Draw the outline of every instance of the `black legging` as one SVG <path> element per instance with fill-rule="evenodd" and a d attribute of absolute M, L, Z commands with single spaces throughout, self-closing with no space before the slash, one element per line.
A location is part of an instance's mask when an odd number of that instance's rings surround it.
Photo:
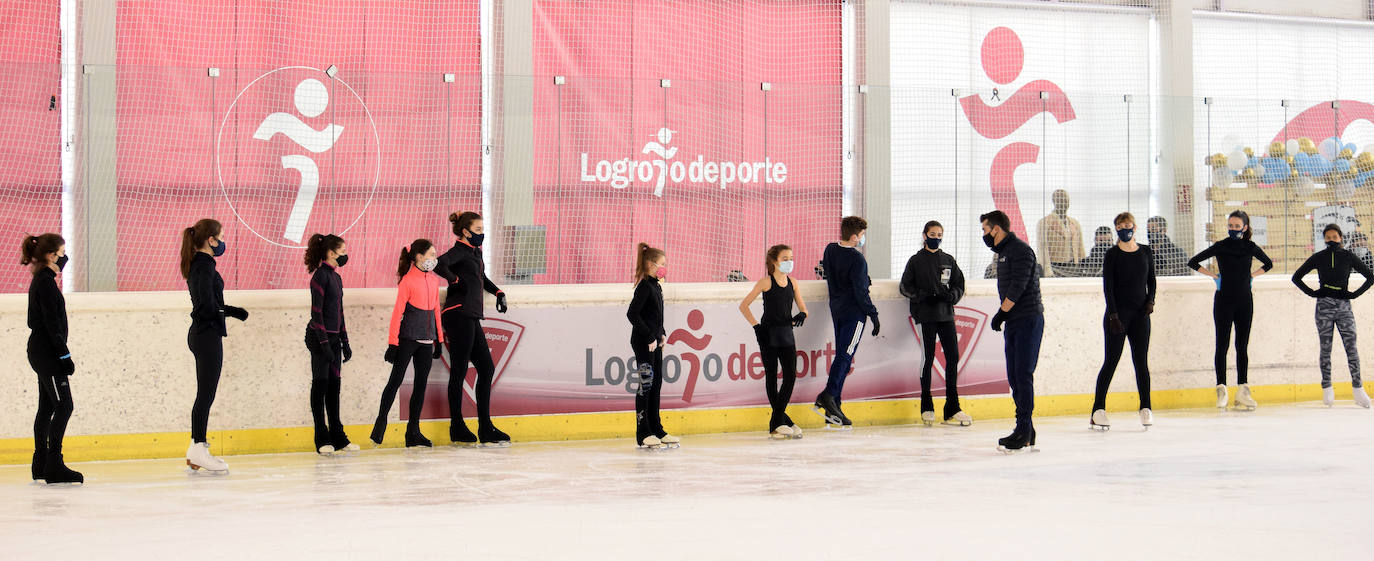
<path fill-rule="evenodd" d="M 414 371 L 413 391 L 409 401 L 409 416 L 407 424 L 407 434 L 417 434 L 425 395 L 427 380 L 433 361 L 433 344 L 401 339 L 389 379 L 384 389 L 380 404 L 378 416 L 371 436 L 374 442 L 380 442 L 385 431 L 389 411 L 404 378 L 407 363 L 413 363 Z"/>
<path fill-rule="evenodd" d="M 641 441 L 648 436 L 662 437 L 666 435 L 661 423 L 660 414 L 660 396 L 662 384 L 663 346 L 659 345 L 654 351 L 649 351 L 648 342 L 630 342 L 638 365 L 651 365 L 651 372 L 646 376 L 641 377 L 641 388 L 636 394 L 635 402 L 636 416 L 636 439 Z"/>
<path fill-rule="evenodd" d="M 462 386 L 465 379 L 469 362 L 474 366 L 477 372 L 476 387 L 476 403 L 480 427 L 491 425 L 490 410 L 491 389 L 495 371 L 495 367 L 480 320 L 450 312 L 441 316 L 450 354 L 450 374 L 448 386 L 448 397 L 452 423 L 462 423 Z"/>
<path fill-rule="evenodd" d="M 73 404 L 67 375 L 61 373 L 61 364 L 54 358 L 38 358 L 53 355 L 46 349 L 31 349 L 28 358 L 31 366 L 37 374 L 39 390 L 39 401 L 34 426 L 35 452 L 60 454 L 67 425 L 73 411 Z"/>
<path fill-rule="evenodd" d="M 796 345 L 780 346 L 761 345 L 760 350 L 765 372 L 765 388 L 767 397 L 772 409 L 769 425 L 770 432 L 781 426 L 790 426 L 794 424 L 786 412 L 786 407 L 790 402 L 796 378 Z M 779 388 L 779 370 L 781 370 L 781 384 Z"/>
<path fill-rule="evenodd" d="M 1103 322 L 1105 349 L 1104 360 L 1097 379 L 1092 410 L 1105 409 L 1106 396 L 1115 371 L 1123 352 L 1125 344 L 1129 339 L 1139 398 L 1140 409 L 1151 408 L 1150 387 L 1150 379 L 1148 369 L 1148 353 L 1151 330 L 1149 316 L 1143 314 L 1127 323 L 1125 333 L 1113 333 L 1105 316 Z"/>
<path fill-rule="evenodd" d="M 1216 334 L 1216 342 L 1214 363 L 1217 385 L 1226 385 L 1226 376 L 1227 348 L 1230 342 L 1232 325 L 1235 325 L 1235 337 L 1237 384 L 1248 384 L 1248 344 L 1253 316 L 1253 298 L 1248 295 L 1242 299 L 1223 299 L 1219 294 L 1214 299 L 1213 311 Z"/>
<path fill-rule="evenodd" d="M 223 363 L 223 337 L 213 329 L 196 333 L 193 328 L 188 333 L 188 347 L 195 357 L 195 362 L 197 389 L 191 416 L 191 434 L 193 442 L 200 443 L 207 442 L 206 435 L 210 409 L 215 399 Z"/>
<path fill-rule="evenodd" d="M 315 428 L 315 445 L 316 449 L 328 444 L 337 449 L 341 449 L 350 443 L 344 431 L 339 411 L 341 383 L 342 345 L 341 337 L 336 334 L 327 334 L 327 344 L 332 354 L 332 360 L 328 360 L 318 347 L 320 342 L 314 340 L 314 333 L 307 335 L 307 347 L 310 351 L 312 376 L 310 399 L 311 410 Z"/>
<path fill-rule="evenodd" d="M 920 379 L 922 395 L 921 400 L 921 412 L 934 411 L 933 398 L 931 394 L 932 372 L 935 356 L 936 339 L 939 340 L 945 359 L 946 400 L 943 409 L 944 417 L 948 419 L 961 411 L 958 397 L 957 384 L 958 348 L 956 327 L 953 321 L 947 322 L 925 322 L 920 324 L 924 359 Z"/>

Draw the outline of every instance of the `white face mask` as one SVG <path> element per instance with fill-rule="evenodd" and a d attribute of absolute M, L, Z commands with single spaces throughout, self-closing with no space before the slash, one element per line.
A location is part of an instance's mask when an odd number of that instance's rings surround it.
<path fill-rule="evenodd" d="M 432 258 L 422 262 L 419 266 L 419 269 L 424 272 L 429 272 L 433 270 L 437 265 L 437 259 Z"/>
<path fill-rule="evenodd" d="M 857 243 L 857 247 L 864 247 L 866 244 L 866 235 L 862 235 L 864 236 L 861 236 Z"/>
<path fill-rule="evenodd" d="M 786 275 L 790 275 L 794 269 L 794 261 L 788 260 L 779 263 L 778 268 L 779 271 Z"/>

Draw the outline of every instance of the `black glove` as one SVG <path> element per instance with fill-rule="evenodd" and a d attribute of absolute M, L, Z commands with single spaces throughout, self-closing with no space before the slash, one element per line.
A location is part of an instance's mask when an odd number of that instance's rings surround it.
<path fill-rule="evenodd" d="M 762 324 L 760 323 L 753 326 L 757 342 L 762 346 L 760 347 L 767 346 L 767 328 Z"/>
<path fill-rule="evenodd" d="M 1149 315 L 1153 313 L 1154 309 L 1154 302 L 1149 300 L 1144 306 L 1142 310 L 1144 314 Z"/>
<path fill-rule="evenodd" d="M 394 363 L 397 357 L 399 349 L 397 345 L 389 345 L 384 355 L 384 361 L 388 363 Z"/>
<path fill-rule="evenodd" d="M 993 331 L 1001 332 L 1007 313 L 999 309 L 994 315 L 991 320 L 991 327 Z"/>
<path fill-rule="evenodd" d="M 342 362 L 346 362 L 350 361 L 353 355 L 353 352 L 350 345 L 348 341 L 342 341 L 342 350 L 343 358 Z"/>
<path fill-rule="evenodd" d="M 75 368 L 74 363 L 71 357 L 67 356 L 68 357 L 60 359 L 61 369 L 62 374 L 70 376 L 74 373 Z"/>
<path fill-rule="evenodd" d="M 433 344 L 434 350 L 433 355 L 432 355 L 434 359 L 438 359 L 442 358 L 443 349 L 443 345 L 440 341 Z"/>
<path fill-rule="evenodd" d="M 506 298 L 503 292 L 496 295 L 496 310 L 500 313 L 507 313 L 508 307 Z"/>
<path fill-rule="evenodd" d="M 329 343 L 326 339 L 325 341 L 319 341 L 317 347 L 319 351 L 328 363 L 332 363 L 335 358 L 333 350 L 330 347 Z"/>
<path fill-rule="evenodd" d="M 245 309 L 234 306 L 225 305 L 223 308 L 225 316 L 234 318 L 240 321 L 247 321 L 249 314 Z"/>
<path fill-rule="evenodd" d="M 1108 326 L 1111 332 L 1115 334 L 1120 334 L 1126 331 L 1125 325 L 1121 321 L 1117 313 L 1113 313 L 1108 316 Z"/>
<path fill-rule="evenodd" d="M 808 316 L 805 312 L 800 312 L 792 317 L 792 327 L 799 327 L 803 326 L 805 321 Z"/>
<path fill-rule="evenodd" d="M 872 336 L 877 337 L 880 331 L 880 322 L 877 314 L 876 313 L 869 316 L 870 321 L 873 327 L 872 332 Z"/>

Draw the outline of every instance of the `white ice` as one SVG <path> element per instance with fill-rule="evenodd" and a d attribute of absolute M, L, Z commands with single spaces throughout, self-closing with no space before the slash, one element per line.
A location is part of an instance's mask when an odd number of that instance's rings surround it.
<path fill-rule="evenodd" d="M 935 559 L 946 561 L 989 559 L 1247 559 L 1370 559 L 1368 485 L 1374 470 L 1374 449 L 1368 445 L 1374 414 L 1345 402 L 1330 410 L 1317 404 L 1266 406 L 1255 412 L 1158 411 L 1153 430 L 1143 432 L 1133 411 L 1114 412 L 1110 433 L 1091 432 L 1087 416 L 1038 419 L 1039 452 L 1008 456 L 995 451 L 995 440 L 1009 431 L 1009 420 L 982 421 L 969 428 L 911 426 L 864 428 L 845 433 L 811 430 L 800 441 L 770 441 L 760 433 L 685 436 L 682 449 L 644 453 L 628 440 L 517 444 L 506 449 L 365 450 L 353 457 L 325 458 L 310 453 L 228 457 L 232 474 L 220 477 L 187 475 L 180 459 L 73 464 L 88 477 L 85 487 L 50 487 L 28 483 L 28 466 L 0 467 L 0 559 L 460 559 L 466 560 L 691 559 Z"/>

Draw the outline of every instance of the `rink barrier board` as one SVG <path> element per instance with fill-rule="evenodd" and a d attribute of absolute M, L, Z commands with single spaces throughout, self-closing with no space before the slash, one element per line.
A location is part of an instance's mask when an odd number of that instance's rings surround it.
<path fill-rule="evenodd" d="M 633 438 L 633 412 L 575 414 L 498 417 L 496 423 L 517 443 Z M 66 437 L 63 455 L 70 462 L 137 459 L 182 458 L 189 443 L 189 432 L 171 432 L 76 436 Z M 209 438 L 214 455 L 236 455 L 305 452 L 313 448 L 313 426 L 210 431 Z M 665 428 L 678 435 L 736 432 L 764 432 L 769 415 L 768 407 L 706 409 L 674 409 L 661 411 Z M 908 425 L 919 422 L 919 398 L 845 403 L 845 408 L 858 426 Z M 1215 388 L 1152 391 L 1153 410 L 1210 408 L 1215 406 Z M 1322 392 L 1318 384 L 1252 385 L 1253 393 L 1261 408 L 1270 403 L 1288 403 L 1319 400 Z M 1094 397 L 1090 394 L 1037 396 L 1035 416 L 1088 415 Z M 1009 396 L 961 398 L 961 406 L 978 422 L 1013 418 L 1015 406 Z M 30 438 L 0 439 L 0 465 L 27 464 L 31 459 L 34 441 Z M 810 405 L 793 403 L 787 412 L 802 428 L 821 429 L 821 419 L 809 410 Z M 1138 395 L 1132 391 L 1108 394 L 1108 412 L 1134 411 L 1138 405 Z M 447 445 L 449 420 L 421 421 L 421 430 L 438 446 Z M 405 422 L 390 423 L 382 448 L 398 448 L 404 445 Z M 351 440 L 367 450 L 372 445 L 367 439 L 372 425 L 347 425 Z M 1350 383 L 1334 383 L 1338 400 L 1351 400 Z M 1236 389 L 1232 384 L 1229 393 L 1233 402 Z M 939 412 L 943 399 L 936 398 L 936 408 Z M 475 429 L 476 421 L 468 420 L 469 427 Z"/>

